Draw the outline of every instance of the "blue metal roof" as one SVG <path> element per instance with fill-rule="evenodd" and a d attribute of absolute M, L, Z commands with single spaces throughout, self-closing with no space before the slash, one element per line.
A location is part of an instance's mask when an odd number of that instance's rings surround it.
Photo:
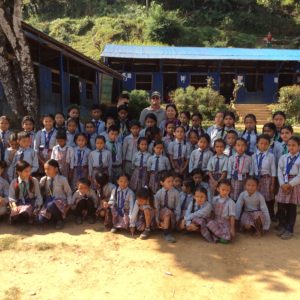
<path fill-rule="evenodd" d="M 115 58 L 151 59 L 169 59 L 192 60 L 247 60 L 278 61 L 300 61 L 300 50 L 278 49 L 267 49 L 229 48 L 215 48 L 193 47 L 156 46 L 135 46 L 123 45 L 107 44 L 105 47 L 101 55 L 102 57 Z"/>

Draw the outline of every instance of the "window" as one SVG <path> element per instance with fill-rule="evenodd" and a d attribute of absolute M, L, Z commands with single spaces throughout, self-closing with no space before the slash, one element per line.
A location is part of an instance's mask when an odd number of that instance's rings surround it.
<path fill-rule="evenodd" d="M 191 86 L 194 86 L 196 88 L 202 87 L 206 87 L 207 85 L 207 75 L 204 75 L 199 74 L 195 75 L 191 75 Z"/>
<path fill-rule="evenodd" d="M 59 94 L 61 93 L 60 86 L 60 76 L 58 72 L 53 72 L 52 70 L 52 93 Z"/>
<path fill-rule="evenodd" d="M 93 99 L 93 83 L 89 82 L 86 82 L 86 99 Z"/>
<path fill-rule="evenodd" d="M 245 87 L 248 92 L 254 92 L 263 91 L 263 75 L 261 74 L 247 74 L 245 80 Z"/>
<path fill-rule="evenodd" d="M 144 90 L 149 91 L 152 89 L 152 75 L 150 74 L 136 74 L 136 89 Z"/>

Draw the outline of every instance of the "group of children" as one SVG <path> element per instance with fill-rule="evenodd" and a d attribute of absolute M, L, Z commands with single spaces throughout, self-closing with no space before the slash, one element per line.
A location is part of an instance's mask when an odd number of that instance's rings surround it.
<path fill-rule="evenodd" d="M 11 132 L 9 119 L 5 116 L 0 117 L 0 216 L 9 213 L 9 219 L 12 224 L 23 222 L 43 224 L 54 221 L 57 229 L 62 229 L 68 214 L 74 214 L 77 225 L 86 220 L 92 224 L 99 218 L 103 220 L 105 227 L 115 233 L 123 229 L 128 230 L 133 236 L 136 231 L 141 233 L 139 238 L 146 239 L 154 229 L 161 229 L 167 242 L 176 242 L 171 232 L 175 230 L 200 233 L 206 241 L 227 243 L 233 239 L 236 229 L 249 230 L 260 236 L 270 228 L 271 221 L 277 222 L 278 235 L 283 239 L 292 238 L 300 196 L 300 164 L 299 151 L 300 139 L 293 135 L 293 128 L 285 123 L 285 113 L 278 111 L 273 116 L 273 121 L 263 126 L 262 134 L 257 133 L 255 115 L 249 114 L 244 118 L 245 130 L 240 133 L 235 128 L 235 115 L 232 111 L 218 112 L 215 117 L 215 124 L 206 130 L 202 126 L 202 115 L 198 112 L 191 114 L 187 111 L 179 112 L 174 104 L 167 104 L 165 120 L 158 124 L 155 112 L 145 115 L 145 129 L 135 120 L 129 121 L 127 105 L 118 106 L 118 118 L 106 117 L 105 122 L 101 120 L 102 108 L 95 104 L 90 111 L 90 120 L 83 125 L 80 121 L 80 110 L 74 106 L 69 108 L 67 119 L 62 113 L 42 116 L 43 128 L 36 133 L 34 120 L 29 116 L 23 117 L 21 132 Z M 275 200 L 277 204 L 276 214 L 274 208 Z"/>

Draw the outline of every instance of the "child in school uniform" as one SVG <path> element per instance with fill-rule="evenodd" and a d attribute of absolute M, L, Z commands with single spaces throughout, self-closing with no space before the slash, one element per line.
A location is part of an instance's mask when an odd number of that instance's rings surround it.
<path fill-rule="evenodd" d="M 125 137 L 124 140 L 122 149 L 123 153 L 123 166 L 124 172 L 130 176 L 132 175 L 132 163 L 134 155 L 138 150 L 137 148 L 137 144 L 139 137 L 140 125 L 139 121 L 131 121 L 129 125 L 131 134 Z"/>
<path fill-rule="evenodd" d="M 0 161 L 0 218 L 5 215 L 8 211 L 7 207 L 9 202 L 8 200 L 9 190 L 9 185 L 8 181 L 3 178 L 2 176 L 5 170 L 7 165 L 6 165 L 5 161 Z"/>
<path fill-rule="evenodd" d="M 214 241 L 210 232 L 207 227 L 207 224 L 211 216 L 212 210 L 212 206 L 208 200 L 207 195 L 207 191 L 204 187 L 200 187 L 195 190 L 192 201 L 190 202 L 188 207 L 185 213 L 184 220 L 184 226 L 188 232 L 199 232 L 206 241 L 210 242 Z"/>
<path fill-rule="evenodd" d="M 175 141 L 174 141 L 169 144 L 167 153 L 168 153 L 171 165 L 175 173 L 176 173 L 184 177 L 186 174 L 188 166 L 188 161 L 190 157 L 189 145 L 186 143 L 185 136 L 185 132 L 183 127 L 181 126 L 177 126 L 174 133 L 175 137 Z"/>
<path fill-rule="evenodd" d="M 95 126 L 96 135 L 101 135 L 101 133 L 105 131 L 105 122 L 101 120 L 102 114 L 102 110 L 101 106 L 97 104 L 93 104 L 90 111 L 91 121 Z"/>
<path fill-rule="evenodd" d="M 281 129 L 285 126 L 286 118 L 286 114 L 282 111 L 277 111 L 273 114 L 272 118 L 274 125 L 275 123 L 276 128 L 275 141 L 282 142 L 281 135 Z"/>
<path fill-rule="evenodd" d="M 78 106 L 76 105 L 72 105 L 68 108 L 67 115 L 67 119 L 71 118 L 75 120 L 77 125 L 76 128 L 76 133 L 84 133 L 84 124 L 80 122 L 80 110 Z"/>
<path fill-rule="evenodd" d="M 67 144 L 69 146 L 74 148 L 76 145 L 74 139 L 77 132 L 77 123 L 76 119 L 69 118 L 67 121 L 66 126 Z"/>
<path fill-rule="evenodd" d="M 218 134 L 218 138 L 221 138 L 225 140 L 228 132 L 232 130 L 237 132 L 236 133 L 239 135 L 238 131 L 235 128 L 235 123 L 236 119 L 235 114 L 231 111 L 225 111 L 224 113 L 223 124 L 223 128 Z"/>
<path fill-rule="evenodd" d="M 130 218 L 134 205 L 135 200 L 135 196 L 133 192 L 129 187 L 129 180 L 128 175 L 124 174 L 120 174 L 117 180 L 118 187 L 117 187 L 112 191 L 110 199 L 107 205 L 111 208 L 112 216 L 112 222 L 113 226 L 111 230 L 112 233 L 116 233 L 120 229 L 124 229 L 128 231 L 130 223 Z"/>
<path fill-rule="evenodd" d="M 210 139 L 208 134 L 203 134 L 199 137 L 198 146 L 199 148 L 193 151 L 190 156 L 189 165 L 189 173 L 191 173 L 194 169 L 199 168 L 206 174 L 208 162 L 209 160 L 213 155 L 212 151 L 210 149 Z"/>
<path fill-rule="evenodd" d="M 108 130 L 108 138 L 106 141 L 106 149 L 110 151 L 111 153 L 112 161 L 111 180 L 114 184 L 115 183 L 122 172 L 122 143 L 118 141 L 119 131 L 118 127 L 116 126 L 110 126 Z"/>
<path fill-rule="evenodd" d="M 145 133 L 145 136 L 148 140 L 148 152 L 151 154 L 155 153 L 154 152 L 154 144 L 157 142 L 162 142 L 163 144 L 163 154 L 166 154 L 164 144 L 162 140 L 161 130 L 157 127 L 152 127 L 154 128 L 148 128 Z"/>
<path fill-rule="evenodd" d="M 226 135 L 225 141 L 226 145 L 224 152 L 225 155 L 229 157 L 230 157 L 235 154 L 235 144 L 238 137 L 238 136 L 237 132 L 233 130 L 229 130 Z"/>
<path fill-rule="evenodd" d="M 195 150 L 198 149 L 198 144 L 199 138 L 198 131 L 192 130 L 188 130 L 190 131 L 186 134 L 187 136 L 187 142 L 189 146 L 189 153 L 190 151 L 189 155 L 190 154 Z"/>
<path fill-rule="evenodd" d="M 150 154 L 147 150 L 148 150 L 148 142 L 147 138 L 143 137 L 140 137 L 137 142 L 137 146 L 138 150 L 133 156 L 132 161 L 132 171 L 133 169 L 132 175 L 130 181 L 130 188 L 134 191 L 136 191 L 140 189 L 146 185 L 148 185 L 149 180 L 149 176 L 147 170 L 147 162 L 151 155 Z"/>
<path fill-rule="evenodd" d="M 165 134 L 162 139 L 164 145 L 164 149 L 165 153 L 168 153 L 168 147 L 170 143 L 174 141 L 174 136 L 175 126 L 173 122 L 171 121 L 169 121 L 166 123 Z"/>
<path fill-rule="evenodd" d="M 57 224 L 55 226 L 57 230 L 61 230 L 64 226 L 64 221 L 69 208 L 72 202 L 72 191 L 67 180 L 63 175 L 59 175 L 59 165 L 57 161 L 52 158 L 45 163 L 44 168 L 46 176 L 42 177 L 40 181 L 40 186 L 44 200 L 43 207 L 39 214 L 37 219 L 40 224 L 44 224 L 52 220 Z"/>
<path fill-rule="evenodd" d="M 130 133 L 130 122 L 128 118 L 128 106 L 126 105 L 120 105 L 117 110 L 118 114 L 118 119 L 117 117 L 116 125 L 119 129 L 119 133 L 121 140 L 120 142 L 123 143 L 126 136 L 128 136 Z"/>
<path fill-rule="evenodd" d="M 91 189 L 91 181 L 86 178 L 79 178 L 77 185 L 77 191 L 73 194 L 71 202 L 71 207 L 76 217 L 76 224 L 79 225 L 83 223 L 83 219 L 86 218 L 89 224 L 94 224 L 96 221 L 96 215 L 95 215 L 98 203 L 98 199 L 95 191 Z"/>
<path fill-rule="evenodd" d="M 181 215 L 179 225 L 179 229 L 183 230 L 185 228 L 184 223 L 184 217 L 186 213 L 186 211 L 189 205 L 193 200 L 193 196 L 194 186 L 193 180 L 189 179 L 185 180 L 184 179 L 182 186 L 182 190 L 183 191 L 179 192 L 179 199 L 180 203 Z"/>
<path fill-rule="evenodd" d="M 207 129 L 207 133 L 210 137 L 211 145 L 210 145 L 212 149 L 214 146 L 214 144 L 215 140 L 219 138 L 219 133 L 222 131 L 223 127 L 224 112 L 217 112 L 215 116 L 214 122 L 215 124 Z"/>
<path fill-rule="evenodd" d="M 297 205 L 300 204 L 300 162 L 299 151 L 300 141 L 299 137 L 294 136 L 289 139 L 288 144 L 288 154 L 283 155 L 279 160 L 278 167 L 278 178 L 280 187 L 277 195 L 276 200 L 278 204 L 278 212 L 279 224 L 278 228 L 279 232 L 278 236 L 285 240 L 291 239 L 293 236 L 294 226 L 296 221 L 297 211 Z"/>
<path fill-rule="evenodd" d="M 209 202 L 211 202 L 213 197 L 213 196 L 211 193 L 209 186 L 209 184 L 203 180 L 205 176 L 204 172 L 199 168 L 197 168 L 192 171 L 190 175 L 192 180 L 193 180 L 194 185 L 194 189 L 202 187 L 206 189 L 207 191 L 207 197 Z"/>
<path fill-rule="evenodd" d="M 89 121 L 85 123 L 85 131 L 87 138 L 88 141 L 87 146 L 92 151 L 96 149 L 95 142 L 97 135 L 98 137 L 97 132 L 95 124 L 91 121 Z"/>
<path fill-rule="evenodd" d="M 99 135 L 96 139 L 96 150 L 90 152 L 88 159 L 89 173 L 89 177 L 92 183 L 92 187 L 95 187 L 95 174 L 98 173 L 106 174 L 110 177 L 111 177 L 112 165 L 112 156 L 110 151 L 106 149 L 105 148 L 106 142 L 104 137 Z"/>
<path fill-rule="evenodd" d="M 230 183 L 226 181 L 220 181 L 217 188 L 219 195 L 213 198 L 212 202 L 213 212 L 213 216 L 211 220 L 207 223 L 207 227 L 212 234 L 212 237 L 215 242 L 226 243 L 230 242 L 234 238 L 235 234 L 235 214 L 236 208 L 235 203 L 229 196 L 231 188 Z"/>
<path fill-rule="evenodd" d="M 174 243 L 177 241 L 171 233 L 179 224 L 181 212 L 180 207 L 179 193 L 173 186 L 173 176 L 167 172 L 161 179 L 160 183 L 162 187 L 160 190 L 158 190 L 154 197 L 155 201 L 154 203 L 156 211 L 156 221 L 158 228 L 163 229 L 164 237 L 167 242 Z"/>
<path fill-rule="evenodd" d="M 172 174 L 174 178 L 174 187 L 179 193 L 182 192 L 182 188 L 183 178 L 182 176 L 173 172 L 172 173 Z"/>
<path fill-rule="evenodd" d="M 293 132 L 293 127 L 289 125 L 285 125 L 281 128 L 280 133 L 281 145 L 281 149 L 279 152 L 278 157 L 279 155 L 278 160 L 283 155 L 288 154 L 288 143 L 289 139 L 293 136 L 294 130 Z"/>
<path fill-rule="evenodd" d="M 247 114 L 244 119 L 245 129 L 241 136 L 242 137 L 247 141 L 247 147 L 246 154 L 250 156 L 254 153 L 256 152 L 257 131 L 256 124 L 257 124 L 256 117 L 254 114 Z"/>
<path fill-rule="evenodd" d="M 9 179 L 10 183 L 17 175 L 16 170 L 16 166 L 18 161 L 23 160 L 27 161 L 31 167 L 32 174 L 33 173 L 37 172 L 39 166 L 37 154 L 31 147 L 30 134 L 25 132 L 22 132 L 18 133 L 18 140 L 19 148 L 15 154 L 7 172 Z"/>
<path fill-rule="evenodd" d="M 140 239 L 146 239 L 151 235 L 151 230 L 155 229 L 155 213 L 153 195 L 151 190 L 147 187 L 142 187 L 141 189 L 137 190 L 136 195 L 136 200 L 130 218 L 130 231 L 132 236 L 134 236 L 135 231 L 141 232 Z"/>
<path fill-rule="evenodd" d="M 108 138 L 108 131 L 111 126 L 115 126 L 116 124 L 115 119 L 113 117 L 109 116 L 106 118 L 105 125 L 105 131 L 100 134 L 100 135 L 105 137 L 106 141 Z M 122 138 L 118 137 L 118 141 L 121 141 L 121 139 Z"/>
<path fill-rule="evenodd" d="M 55 121 L 54 126 L 55 129 L 57 130 L 61 129 L 59 130 L 65 130 L 66 128 L 66 122 L 64 114 L 61 112 L 57 112 L 54 116 Z"/>
<path fill-rule="evenodd" d="M 57 131 L 54 127 L 54 119 L 53 115 L 49 114 L 43 116 L 42 121 L 44 127 L 43 129 L 38 131 L 35 137 L 34 145 L 34 149 L 38 154 L 40 172 L 43 173 L 44 165 L 45 162 L 50 159 L 53 147 L 56 145 L 56 137 Z"/>
<path fill-rule="evenodd" d="M 8 146 L 8 141 L 10 136 L 12 132 L 10 129 L 10 119 L 6 116 L 0 116 L 0 138 L 2 141 L 4 145 L 4 148 L 7 148 Z"/>
<path fill-rule="evenodd" d="M 153 155 L 148 159 L 147 164 L 147 171 L 148 171 L 150 175 L 149 180 L 149 186 L 154 193 L 155 193 L 159 190 L 160 186 L 161 179 L 166 172 L 171 170 L 171 168 L 169 160 L 166 156 L 163 155 L 163 143 L 159 141 L 158 141 L 154 143 L 154 155 Z"/>
<path fill-rule="evenodd" d="M 215 195 L 216 190 L 218 183 L 224 179 L 226 179 L 227 173 L 228 157 L 227 157 L 223 154 L 225 147 L 225 141 L 222 139 L 216 139 L 214 145 L 214 147 L 215 155 L 211 157 L 208 163 L 207 168 L 209 179 L 209 183 L 212 195 Z"/>
<path fill-rule="evenodd" d="M 30 134 L 30 147 L 33 148 L 34 146 L 35 133 L 34 129 L 35 123 L 34 119 L 30 116 L 24 116 L 22 120 L 22 128 L 24 131 L 25 132 Z"/>
<path fill-rule="evenodd" d="M 3 159 L 0 160 L 4 160 L 6 163 L 8 168 L 10 166 L 14 158 L 15 154 L 18 150 L 19 146 L 18 141 L 18 134 L 16 133 L 12 133 L 9 138 L 8 144 L 10 146 L 5 149 L 5 153 Z M 4 147 L 3 148 L 4 150 Z"/>
<path fill-rule="evenodd" d="M 87 178 L 88 176 L 88 159 L 91 152 L 91 150 L 87 148 L 87 138 L 85 134 L 83 133 L 79 133 L 75 135 L 75 142 L 77 146 L 74 149 L 74 160 L 73 164 L 72 181 L 71 186 L 73 191 L 77 190 L 76 189 L 76 185 L 79 179 L 82 178 Z"/>
<path fill-rule="evenodd" d="M 257 151 L 252 156 L 252 165 L 251 172 L 259 181 L 258 190 L 263 196 L 267 204 L 270 216 L 275 222 L 276 220 L 274 210 L 274 193 L 276 176 L 277 174 L 275 158 L 273 154 L 269 152 L 270 140 L 269 136 L 263 134 L 257 137 Z"/>
<path fill-rule="evenodd" d="M 157 127 L 157 119 L 156 115 L 152 113 L 148 113 L 145 118 L 145 128 L 142 129 L 139 134 L 141 138 L 142 137 L 145 137 L 146 133 L 146 130 L 149 128 Z"/>
<path fill-rule="evenodd" d="M 236 202 L 240 194 L 243 190 L 246 177 L 251 173 L 251 166 L 252 162 L 251 157 L 245 154 L 247 148 L 247 144 L 246 140 L 242 138 L 238 138 L 235 145 L 235 149 L 236 153 L 229 158 L 228 162 L 227 179 L 231 181 L 231 198 Z"/>
<path fill-rule="evenodd" d="M 65 130 L 64 130 L 59 129 L 56 136 L 57 145 L 53 147 L 53 149 L 51 155 L 51 159 L 53 159 L 57 161 L 59 165 L 59 169 L 62 176 L 66 177 L 68 180 L 70 184 L 72 179 L 72 174 L 74 167 L 74 150 L 72 147 L 67 145 L 67 136 Z"/>
<path fill-rule="evenodd" d="M 258 186 L 259 180 L 255 177 L 247 177 L 245 184 L 245 190 L 240 195 L 236 204 L 236 220 L 240 222 L 241 229 L 245 229 L 247 230 L 254 229 L 257 236 L 262 236 L 264 231 L 269 230 L 271 221 L 268 209 L 266 203 L 265 199 L 262 194 L 258 190 Z"/>
<path fill-rule="evenodd" d="M 201 113 L 197 112 L 196 112 L 192 114 L 191 121 L 191 126 L 189 130 L 189 131 L 193 130 L 197 132 L 199 137 L 205 133 L 205 131 L 202 126 L 203 117 Z M 187 135 L 189 133 L 188 131 Z"/>
<path fill-rule="evenodd" d="M 22 222 L 31 223 L 34 215 L 39 209 L 43 203 L 38 180 L 30 175 L 31 173 L 31 167 L 29 163 L 23 160 L 17 162 L 16 166 L 17 178 L 13 179 L 10 185 L 9 189 L 9 193 L 8 197 L 11 210 L 10 217 L 10 223 L 13 224 L 17 222 Z"/>
<path fill-rule="evenodd" d="M 180 125 L 183 126 L 184 129 L 186 133 L 189 131 L 190 127 L 190 122 L 191 116 L 189 111 L 181 111 L 179 115 Z"/>

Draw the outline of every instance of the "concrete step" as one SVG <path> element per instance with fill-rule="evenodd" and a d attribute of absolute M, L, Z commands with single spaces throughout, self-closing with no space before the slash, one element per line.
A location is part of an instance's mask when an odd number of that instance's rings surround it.
<path fill-rule="evenodd" d="M 238 114 L 241 120 L 242 121 L 247 114 L 252 113 L 256 116 L 257 120 L 257 123 L 260 125 L 264 124 L 267 122 L 271 121 L 272 115 L 272 113 L 268 106 L 268 104 L 236 104 L 235 106 Z"/>

